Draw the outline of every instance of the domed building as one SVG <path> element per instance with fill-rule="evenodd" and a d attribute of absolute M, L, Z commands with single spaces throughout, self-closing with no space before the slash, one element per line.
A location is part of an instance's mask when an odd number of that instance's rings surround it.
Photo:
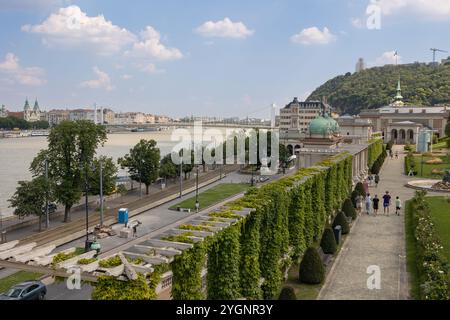
<path fill-rule="evenodd" d="M 318 139 L 323 138 L 327 139 L 334 137 L 340 136 L 340 129 L 338 123 L 334 119 L 330 117 L 327 114 L 323 116 L 319 116 L 312 121 L 309 126 L 308 132 L 310 138 L 314 138 Z"/>

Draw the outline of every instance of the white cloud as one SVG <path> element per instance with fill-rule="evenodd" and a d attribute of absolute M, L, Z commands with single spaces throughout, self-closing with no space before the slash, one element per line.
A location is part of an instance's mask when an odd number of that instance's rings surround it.
<path fill-rule="evenodd" d="M 133 76 L 128 74 L 125 74 L 120 77 L 124 80 L 129 80 L 133 78 Z"/>
<path fill-rule="evenodd" d="M 218 37 L 225 38 L 244 39 L 254 34 L 254 30 L 249 30 L 244 23 L 240 22 L 233 22 L 227 17 L 222 20 L 214 22 L 212 21 L 208 21 L 203 24 L 194 31 L 204 37 Z"/>
<path fill-rule="evenodd" d="M 328 44 L 336 40 L 336 36 L 332 34 L 326 26 L 322 31 L 316 27 L 311 27 L 309 28 L 303 29 L 300 33 L 296 34 L 291 37 L 291 41 L 294 43 L 297 43 L 305 45 L 317 45 L 315 44 L 321 45 Z"/>
<path fill-rule="evenodd" d="M 165 73 L 165 70 L 159 69 L 158 69 L 156 65 L 152 63 L 148 63 L 150 64 L 142 64 L 138 65 L 138 69 L 142 72 L 144 72 L 150 74 L 156 74 Z"/>
<path fill-rule="evenodd" d="M 351 24 L 356 28 L 361 29 L 365 27 L 365 23 L 361 20 L 363 19 L 357 18 L 351 18 Z"/>
<path fill-rule="evenodd" d="M 450 18 L 450 0 L 379 0 L 379 4 L 381 7 L 383 15 L 392 15 L 400 13 L 411 12 L 419 15 L 423 17 L 436 18 L 441 18 L 446 19 Z"/>
<path fill-rule="evenodd" d="M 109 54 L 117 52 L 126 46 L 136 41 L 136 36 L 132 33 L 125 29 L 115 25 L 110 21 L 106 20 L 103 15 L 94 17 L 90 17 L 77 6 L 73 5 L 65 8 L 60 8 L 58 12 L 51 14 L 43 23 L 36 25 L 23 25 L 22 31 L 43 35 L 43 42 L 50 46 L 83 47 L 87 46 L 92 47 L 100 54 Z"/>
<path fill-rule="evenodd" d="M 402 57 L 399 55 L 396 56 L 396 51 L 386 51 L 388 52 L 384 52 L 381 56 L 377 58 L 375 62 L 377 66 L 378 65 L 381 66 L 389 64 L 396 64 L 396 60 L 398 60 L 399 65 L 402 61 Z"/>
<path fill-rule="evenodd" d="M 110 91 L 114 89 L 114 88 L 111 83 L 111 80 L 109 76 L 106 72 L 101 71 L 98 67 L 94 67 L 93 70 L 97 77 L 96 79 L 90 80 L 85 81 L 80 84 L 81 86 L 82 87 L 94 89 L 104 89 L 108 91 Z"/>
<path fill-rule="evenodd" d="M 125 53 L 129 56 L 134 56 L 144 58 L 162 60 L 175 60 L 180 59 L 184 56 L 179 49 L 175 48 L 169 48 L 161 43 L 161 37 L 160 33 L 151 26 L 147 26 L 145 30 L 140 33 L 141 41 L 135 42 L 131 51 Z"/>
<path fill-rule="evenodd" d="M 24 67 L 20 66 L 19 59 L 16 55 L 12 53 L 7 53 L 4 61 L 0 63 L 0 73 L 7 77 L 6 81 L 12 84 L 17 83 L 22 85 L 37 86 L 42 85 L 46 83 L 45 77 L 45 73 L 44 69 L 37 67 Z"/>

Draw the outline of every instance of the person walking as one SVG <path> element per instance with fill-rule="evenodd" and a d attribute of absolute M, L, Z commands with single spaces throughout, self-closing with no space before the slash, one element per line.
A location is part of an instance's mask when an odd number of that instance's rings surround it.
<path fill-rule="evenodd" d="M 366 207 L 366 211 L 367 215 L 370 215 L 371 211 L 372 200 L 370 194 L 368 193 L 366 197 L 365 203 Z"/>
<path fill-rule="evenodd" d="M 379 200 L 378 195 L 375 195 L 375 196 L 372 201 L 373 203 L 373 205 L 374 215 L 377 216 L 379 207 L 379 203 L 380 199 Z"/>
<path fill-rule="evenodd" d="M 400 214 L 402 206 L 402 202 L 398 196 L 397 196 L 395 201 L 396 209 L 396 215 L 399 216 L 400 216 Z"/>
<path fill-rule="evenodd" d="M 399 154 L 397 150 L 395 153 L 395 159 L 399 159 Z"/>
<path fill-rule="evenodd" d="M 359 215 L 361 215 L 363 204 L 364 199 L 362 195 L 358 195 L 356 198 L 356 208 Z"/>
<path fill-rule="evenodd" d="M 391 203 L 391 197 L 388 190 L 385 194 L 383 197 L 383 201 L 384 215 L 385 213 L 388 217 L 389 216 Z"/>
<path fill-rule="evenodd" d="M 376 174 L 375 177 L 375 187 L 378 187 L 379 181 L 380 183 L 380 178 L 378 174 Z"/>

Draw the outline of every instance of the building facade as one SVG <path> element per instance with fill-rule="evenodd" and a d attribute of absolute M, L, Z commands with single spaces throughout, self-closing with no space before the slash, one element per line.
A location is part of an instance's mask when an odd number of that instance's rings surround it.
<path fill-rule="evenodd" d="M 345 139 L 352 139 L 356 141 L 366 142 L 371 139 L 373 132 L 373 125 L 370 119 L 362 119 L 357 116 L 344 115 L 336 119 L 340 128 L 340 132 L 341 136 Z"/>
<path fill-rule="evenodd" d="M 290 136 L 307 132 L 311 122 L 324 111 L 327 113 L 331 113 L 331 107 L 326 102 L 316 101 L 312 101 L 300 102 L 296 96 L 293 101 L 280 110 L 279 123 L 280 132 L 280 136 L 284 136 L 286 135 Z"/>
<path fill-rule="evenodd" d="M 397 89 L 397 93 L 392 103 L 387 106 L 372 110 L 363 110 L 360 114 L 360 118 L 372 121 L 374 132 L 381 132 L 386 142 L 392 141 L 398 144 L 413 144 L 417 143 L 418 130 L 424 129 L 433 130 L 435 134 L 439 137 L 445 136 L 445 127 L 450 115 L 450 106 L 443 105 L 441 106 L 411 106 L 404 104 L 401 92 L 401 84 L 399 80 Z"/>
<path fill-rule="evenodd" d="M 70 120 L 70 111 L 68 110 L 51 110 L 46 113 L 46 119 L 48 122 L 50 126 L 54 126 L 59 125 L 62 121 L 69 120 Z"/>
<path fill-rule="evenodd" d="M 45 115 L 40 109 L 37 99 L 35 101 L 34 106 L 32 109 L 29 104 L 28 99 L 26 99 L 24 107 L 23 115 L 23 119 L 29 122 L 34 122 L 39 121 L 44 119 L 41 118 L 45 117 Z"/>
<path fill-rule="evenodd" d="M 6 109 L 5 105 L 2 105 L 0 108 L 0 118 L 3 118 L 8 117 L 8 111 Z"/>

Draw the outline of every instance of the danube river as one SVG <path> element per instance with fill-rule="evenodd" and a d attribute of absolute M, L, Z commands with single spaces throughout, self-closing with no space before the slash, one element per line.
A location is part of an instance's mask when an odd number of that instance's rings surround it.
<path fill-rule="evenodd" d="M 0 211 L 3 216 L 7 216 L 12 214 L 13 209 L 8 207 L 9 204 L 7 200 L 14 194 L 18 181 L 31 179 L 31 175 L 29 171 L 30 164 L 39 151 L 47 147 L 47 137 L 26 137 L 24 138 L 14 138 L 0 139 Z M 105 155 L 112 157 L 116 160 L 128 153 L 130 149 L 142 139 L 154 139 L 158 144 L 162 156 L 171 152 L 171 150 L 178 142 L 171 141 L 171 131 L 160 131 L 156 132 L 124 133 L 108 134 L 108 140 L 103 147 L 98 150 L 98 154 Z M 125 174 L 122 170 L 119 175 Z"/>

